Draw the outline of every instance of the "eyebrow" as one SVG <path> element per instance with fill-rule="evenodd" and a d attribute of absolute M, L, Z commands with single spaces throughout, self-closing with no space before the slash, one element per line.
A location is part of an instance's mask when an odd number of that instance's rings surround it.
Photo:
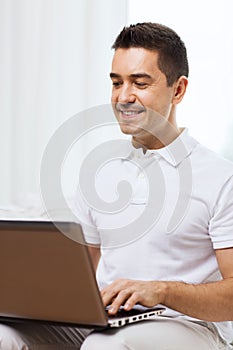
<path fill-rule="evenodd" d="M 136 74 L 132 74 L 128 77 L 133 78 L 143 78 L 152 79 L 152 78 L 149 74 L 145 73 L 134 73 Z M 116 73 L 111 72 L 110 74 L 110 78 L 121 78 L 121 75 L 120 75 Z"/>

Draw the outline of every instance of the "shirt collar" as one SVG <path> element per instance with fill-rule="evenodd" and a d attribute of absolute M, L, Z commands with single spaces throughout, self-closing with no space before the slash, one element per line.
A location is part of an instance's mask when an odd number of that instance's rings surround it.
<path fill-rule="evenodd" d="M 162 158 L 172 165 L 172 166 L 177 167 L 183 160 L 189 156 L 198 143 L 197 141 L 190 136 L 187 128 L 184 128 L 178 137 L 172 142 L 168 145 L 160 149 L 147 150 L 145 154 L 143 153 L 142 148 L 137 149 L 133 147 L 132 143 L 130 142 L 125 153 L 126 155 L 125 159 L 128 160 L 132 159 L 136 157 L 139 158 L 148 157 L 152 155 L 155 158 Z"/>

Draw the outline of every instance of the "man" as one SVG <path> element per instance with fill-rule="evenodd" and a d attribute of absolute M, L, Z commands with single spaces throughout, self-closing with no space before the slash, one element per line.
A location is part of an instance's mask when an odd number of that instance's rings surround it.
<path fill-rule="evenodd" d="M 81 199 L 81 190 L 77 205 L 77 209 L 85 230 L 87 242 L 91 244 L 90 251 L 97 270 L 97 278 L 105 306 L 109 305 L 109 314 L 115 314 L 122 304 L 127 311 L 137 303 L 149 307 L 159 304 L 166 306 L 165 314 L 155 320 L 127 326 L 122 329 L 91 333 L 82 344 L 82 350 L 96 349 L 167 350 L 199 349 L 203 350 L 228 349 L 233 338 L 232 326 L 229 320 L 233 320 L 233 169 L 232 163 L 222 159 L 201 145 L 188 135 L 188 130 L 177 127 L 176 118 L 176 108 L 185 94 L 188 82 L 188 63 L 184 44 L 174 31 L 162 25 L 150 23 L 142 23 L 124 28 L 117 38 L 113 46 L 115 50 L 110 76 L 112 81 L 112 103 L 115 114 L 123 133 L 132 135 L 132 150 L 123 157 L 111 161 L 104 165 L 96 176 L 96 191 L 102 199 L 112 203 L 116 200 L 115 187 L 122 180 L 130 181 L 132 188 L 132 196 L 127 206 L 115 212 L 103 212 L 96 207 L 87 205 L 85 198 Z M 136 236 L 125 236 L 118 241 L 114 241 L 111 230 L 120 236 L 120 229 L 125 227 L 132 228 L 135 221 L 140 228 L 134 227 Z M 145 220 L 137 220 L 143 218 L 144 212 L 149 212 Z M 149 198 L 152 190 L 154 199 Z M 156 209 L 161 204 L 162 210 Z"/>
<path fill-rule="evenodd" d="M 124 28 L 114 43 L 115 52 L 110 76 L 113 82 L 112 101 L 114 111 L 123 133 L 132 135 L 132 147 L 126 149 L 125 157 L 114 159 L 103 166 L 96 178 L 96 188 L 99 195 L 109 203 L 116 201 L 115 187 L 122 179 L 132 184 L 132 195 L 128 203 L 119 210 L 102 211 L 87 205 L 85 198 L 79 197 L 77 203 L 77 213 L 83 224 L 87 241 L 91 244 L 90 250 L 97 273 L 97 277 L 105 305 L 110 305 L 109 312 L 114 315 L 122 304 L 127 311 L 137 303 L 147 306 L 162 304 L 167 308 L 163 317 L 114 330 L 90 333 L 83 344 L 81 349 L 142 350 L 186 350 L 199 349 L 203 350 L 230 349 L 229 342 L 233 339 L 231 324 L 227 321 L 233 319 L 233 232 L 233 165 L 205 149 L 189 136 L 187 130 L 180 129 L 176 123 L 176 105 L 181 102 L 187 88 L 188 66 L 185 47 L 179 37 L 169 28 L 157 24 L 145 23 Z M 0 349 L 6 350 L 51 349 L 79 349 L 81 343 L 88 332 L 76 329 L 35 325 L 0 325 Z"/>

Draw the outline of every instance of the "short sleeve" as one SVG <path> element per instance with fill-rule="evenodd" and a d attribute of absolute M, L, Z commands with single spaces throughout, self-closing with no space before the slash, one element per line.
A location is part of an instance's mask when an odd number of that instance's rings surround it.
<path fill-rule="evenodd" d="M 100 243 L 99 233 L 95 224 L 92 217 L 91 209 L 87 204 L 83 198 L 83 196 L 80 190 L 80 188 L 78 188 L 76 192 L 76 194 L 74 204 L 74 213 L 77 219 L 77 220 L 81 225 L 84 233 L 85 239 L 88 244 L 99 245 Z"/>
<path fill-rule="evenodd" d="M 221 249 L 226 248 L 233 247 L 233 176 L 231 176 L 225 183 L 221 189 L 219 194 L 218 199 L 214 208 L 214 212 L 209 224 L 209 232 L 213 245 L 214 249 Z"/>

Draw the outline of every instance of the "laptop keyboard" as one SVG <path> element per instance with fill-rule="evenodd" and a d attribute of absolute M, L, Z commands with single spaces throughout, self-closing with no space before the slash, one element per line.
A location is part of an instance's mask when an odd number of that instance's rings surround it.
<path fill-rule="evenodd" d="M 123 307 L 118 310 L 118 312 L 114 315 L 109 315 L 108 313 L 108 317 L 112 318 L 117 317 L 115 318 L 127 317 L 137 315 L 141 313 L 144 313 L 145 311 L 146 310 L 141 310 L 138 308 L 134 308 L 128 311 L 124 310 L 124 308 Z M 108 309 L 109 308 L 106 308 L 106 313 Z"/>

